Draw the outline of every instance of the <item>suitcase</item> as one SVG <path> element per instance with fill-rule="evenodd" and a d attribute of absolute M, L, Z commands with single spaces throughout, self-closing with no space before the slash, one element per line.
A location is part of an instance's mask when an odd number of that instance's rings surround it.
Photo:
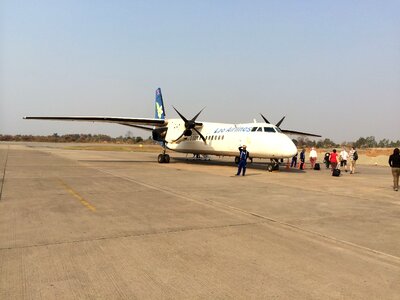
<path fill-rule="evenodd" d="M 339 169 L 334 169 L 332 172 L 332 176 L 336 176 L 336 177 L 340 176 L 341 170 Z"/>
<path fill-rule="evenodd" d="M 319 163 L 315 163 L 314 170 L 320 170 L 320 164 Z"/>

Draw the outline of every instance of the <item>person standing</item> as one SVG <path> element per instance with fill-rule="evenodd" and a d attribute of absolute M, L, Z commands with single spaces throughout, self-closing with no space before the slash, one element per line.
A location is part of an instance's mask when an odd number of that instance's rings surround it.
<path fill-rule="evenodd" d="M 340 166 L 343 167 L 344 167 L 346 173 L 347 171 L 347 162 L 349 155 L 345 148 L 344 147 L 340 153 Z"/>
<path fill-rule="evenodd" d="M 356 147 L 352 147 L 352 148 L 349 153 L 350 167 L 350 174 L 354 174 L 355 172 L 356 161 L 358 160 L 358 154 L 355 148 Z"/>
<path fill-rule="evenodd" d="M 393 180 L 393 187 L 394 191 L 398 191 L 399 187 L 400 166 L 400 153 L 399 148 L 395 148 L 392 155 L 390 155 L 389 160 L 389 164 L 392 170 Z"/>
<path fill-rule="evenodd" d="M 310 152 L 309 156 L 311 167 L 311 169 L 314 169 L 316 161 L 317 161 L 317 152 L 313 146 Z"/>
<path fill-rule="evenodd" d="M 329 159 L 332 171 L 337 168 L 338 162 L 338 155 L 336 149 L 332 149 L 334 150 L 330 153 L 330 159 Z"/>
<path fill-rule="evenodd" d="M 242 145 L 244 146 L 239 147 L 240 155 L 239 153 L 239 158 L 238 171 L 236 175 L 239 176 L 243 169 L 243 171 L 242 175 L 245 176 L 246 169 L 247 163 L 247 159 L 249 156 L 249 152 L 245 149 L 247 148 L 246 145 Z"/>
<path fill-rule="evenodd" d="M 299 168 L 302 170 L 304 170 L 305 158 L 305 149 L 303 148 L 300 154 L 300 161 Z"/>
<path fill-rule="evenodd" d="M 329 169 L 330 165 L 330 160 L 329 162 L 330 157 L 330 153 L 328 152 L 326 152 L 324 156 L 324 162 L 327 169 Z"/>
<path fill-rule="evenodd" d="M 292 167 L 296 168 L 297 166 L 297 164 L 298 152 L 292 157 L 291 164 L 291 168 L 294 168 Z"/>

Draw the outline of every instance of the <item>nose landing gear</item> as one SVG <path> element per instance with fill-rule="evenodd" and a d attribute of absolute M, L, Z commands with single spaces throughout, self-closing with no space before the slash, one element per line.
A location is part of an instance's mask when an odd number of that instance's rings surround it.
<path fill-rule="evenodd" d="M 268 163 L 267 169 L 270 173 L 271 172 L 275 170 L 279 170 L 279 164 L 280 166 L 279 160 L 275 159 L 271 159 L 271 163 L 269 165 Z"/>

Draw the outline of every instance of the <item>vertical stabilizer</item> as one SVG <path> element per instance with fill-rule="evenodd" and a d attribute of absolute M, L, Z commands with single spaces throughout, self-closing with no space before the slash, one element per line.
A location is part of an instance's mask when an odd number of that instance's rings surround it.
<path fill-rule="evenodd" d="M 165 112 L 163 100 L 161 90 L 159 87 L 156 91 L 155 104 L 155 118 L 158 119 L 165 119 Z"/>

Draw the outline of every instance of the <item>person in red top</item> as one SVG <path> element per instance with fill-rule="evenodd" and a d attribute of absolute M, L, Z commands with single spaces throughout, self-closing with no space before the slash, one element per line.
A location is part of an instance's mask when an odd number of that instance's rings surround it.
<path fill-rule="evenodd" d="M 337 168 L 338 162 L 338 154 L 336 153 L 336 149 L 332 149 L 334 150 L 330 153 L 330 162 L 332 169 L 332 171 Z"/>

